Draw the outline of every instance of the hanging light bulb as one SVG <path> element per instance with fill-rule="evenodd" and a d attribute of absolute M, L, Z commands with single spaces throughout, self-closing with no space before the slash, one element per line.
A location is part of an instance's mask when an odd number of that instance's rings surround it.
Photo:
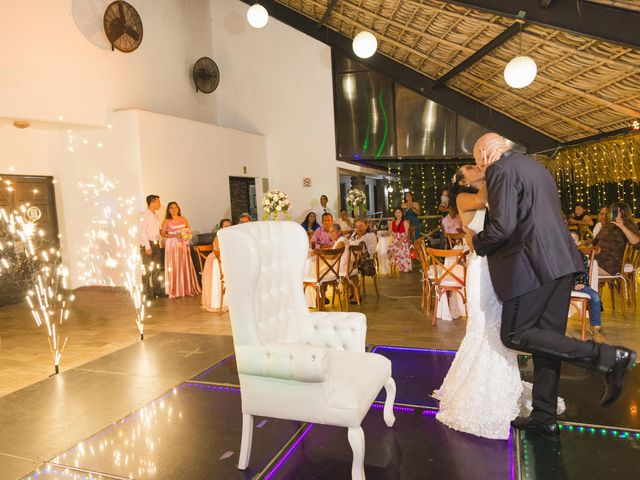
<path fill-rule="evenodd" d="M 256 3 L 249 8 L 247 12 L 247 19 L 249 24 L 254 28 L 259 29 L 264 27 L 267 23 L 269 18 L 267 10 L 263 6 L 258 3 Z"/>
<path fill-rule="evenodd" d="M 518 56 L 509 61 L 504 70 L 504 77 L 507 84 L 513 88 L 524 88 L 532 83 L 537 73 L 537 67 L 535 62 L 531 57 L 525 56 Z"/>
<path fill-rule="evenodd" d="M 353 40 L 352 47 L 354 52 L 358 57 L 363 58 L 369 58 L 376 52 L 377 48 L 377 40 L 375 36 L 371 33 L 366 31 L 362 31 L 355 36 Z"/>

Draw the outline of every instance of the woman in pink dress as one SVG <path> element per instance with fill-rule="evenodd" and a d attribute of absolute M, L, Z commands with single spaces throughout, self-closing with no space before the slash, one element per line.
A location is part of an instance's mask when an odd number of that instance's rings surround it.
<path fill-rule="evenodd" d="M 409 231 L 410 223 L 405 219 L 403 210 L 399 207 L 394 212 L 395 219 L 389 224 L 389 233 L 393 235 L 393 239 L 386 250 L 390 265 L 395 265 L 399 272 L 412 272 L 412 264 L 410 254 Z"/>
<path fill-rule="evenodd" d="M 207 258 L 202 273 L 202 295 L 201 300 L 203 308 L 210 312 L 220 313 L 228 311 L 228 307 L 224 302 L 224 296 L 222 290 L 222 281 L 219 244 L 217 235 L 213 243 L 213 251 Z M 219 224 L 221 229 L 232 226 L 232 222 L 228 219 L 222 219 Z"/>
<path fill-rule="evenodd" d="M 188 221 L 185 217 L 181 216 L 181 210 L 176 202 L 170 202 L 167 206 L 165 218 L 162 224 L 160 233 L 165 242 L 165 289 L 169 298 L 174 298 L 188 296 L 194 296 L 200 293 L 200 288 L 191 256 L 189 241 L 191 237 L 191 232 Z"/>

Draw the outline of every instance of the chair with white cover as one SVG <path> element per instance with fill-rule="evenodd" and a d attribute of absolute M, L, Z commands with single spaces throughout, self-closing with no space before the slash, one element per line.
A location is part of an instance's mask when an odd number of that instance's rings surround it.
<path fill-rule="evenodd" d="M 244 471 L 249 465 L 254 415 L 346 427 L 353 454 L 352 479 L 364 479 L 364 434 L 361 423 L 381 389 L 386 388 L 386 399 L 383 412 L 384 421 L 390 428 L 394 422 L 393 405 L 395 398 L 395 384 L 391 375 L 391 362 L 381 355 L 365 352 L 366 317 L 358 312 L 309 312 L 302 287 L 302 281 L 308 249 L 307 236 L 298 223 L 284 222 L 252 222 L 224 229 L 219 232 L 220 245 L 225 257 L 223 268 L 226 281 L 228 303 L 241 390 L 243 425 L 238 468 Z"/>

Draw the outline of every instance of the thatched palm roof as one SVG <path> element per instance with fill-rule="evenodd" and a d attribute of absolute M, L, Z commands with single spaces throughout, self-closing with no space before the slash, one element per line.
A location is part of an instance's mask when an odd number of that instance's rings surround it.
<path fill-rule="evenodd" d="M 522 33 L 514 35 L 477 62 L 448 80 L 447 86 L 474 100 L 562 143 L 576 140 L 626 128 L 633 119 L 640 118 L 640 49 L 524 21 Z M 360 30 L 370 30 L 378 38 L 378 53 L 410 68 L 435 81 L 518 21 L 512 18 L 444 1 L 430 0 L 338 0 L 277 0 L 279 4 L 316 21 L 320 21 L 331 3 L 335 3 L 325 23 L 326 27 L 352 39 Z M 538 67 L 538 75 L 530 86 L 517 90 L 507 86 L 502 73 L 507 62 L 520 53 L 532 56 Z M 640 9 L 640 2 L 628 0 L 590 0 L 594 2 Z"/>

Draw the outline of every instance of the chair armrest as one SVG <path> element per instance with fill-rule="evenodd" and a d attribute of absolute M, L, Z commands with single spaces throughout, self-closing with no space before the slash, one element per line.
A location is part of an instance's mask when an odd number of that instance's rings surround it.
<path fill-rule="evenodd" d="M 294 344 L 267 344 L 263 345 L 248 345 L 235 347 L 238 372 L 242 374 L 312 383 L 324 382 L 327 378 L 329 369 L 327 349 L 318 346 Z"/>
<path fill-rule="evenodd" d="M 339 350 L 343 350 L 357 352 L 365 352 L 366 332 L 367 328 L 365 315 L 358 312 L 314 312 L 305 317 L 301 318 L 299 322 L 301 341 L 309 344 Z"/>

